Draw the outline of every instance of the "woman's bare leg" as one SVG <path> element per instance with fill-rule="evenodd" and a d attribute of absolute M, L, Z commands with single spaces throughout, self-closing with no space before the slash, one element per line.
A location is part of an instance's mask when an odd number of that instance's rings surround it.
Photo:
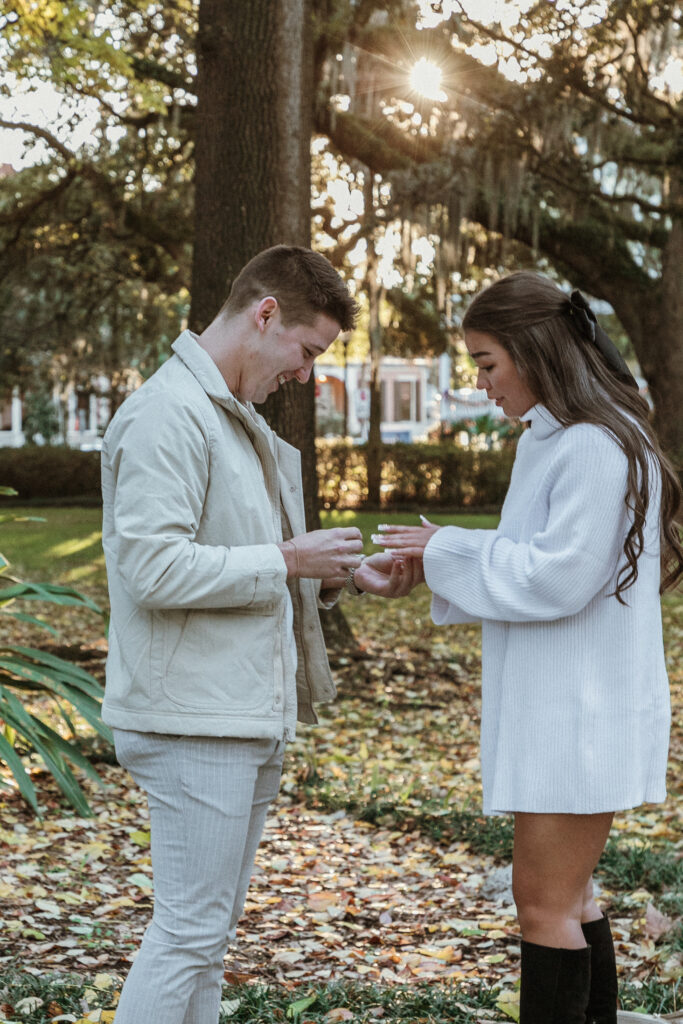
<path fill-rule="evenodd" d="M 580 923 L 600 917 L 600 913 L 593 899 L 591 877 L 607 840 L 613 817 L 612 813 L 588 815 L 516 813 L 515 818 L 515 833 L 513 863 L 513 892 L 523 938 L 528 942 L 555 948 L 578 949 L 587 946 Z"/>

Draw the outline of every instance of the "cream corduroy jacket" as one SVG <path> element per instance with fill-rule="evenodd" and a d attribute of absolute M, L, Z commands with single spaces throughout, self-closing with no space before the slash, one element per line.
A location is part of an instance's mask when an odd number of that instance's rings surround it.
<path fill-rule="evenodd" d="M 111 606 L 111 619 L 103 717 L 110 727 L 175 734 L 291 739 L 297 719 L 315 723 L 314 702 L 331 700 L 335 695 L 318 614 L 318 582 L 303 578 L 290 585 L 297 658 L 295 669 L 288 619 L 286 566 L 277 542 L 305 531 L 299 452 L 278 438 L 251 406 L 235 401 L 215 364 L 187 330 L 173 343 L 174 355 L 120 407 L 106 433 L 102 450 L 103 533 Z"/>

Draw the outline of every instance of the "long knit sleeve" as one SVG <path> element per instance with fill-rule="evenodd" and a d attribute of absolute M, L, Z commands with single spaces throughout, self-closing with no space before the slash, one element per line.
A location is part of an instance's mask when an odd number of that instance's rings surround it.
<path fill-rule="evenodd" d="M 637 579 L 619 603 L 613 593 L 624 560 L 623 545 L 628 526 L 626 456 L 612 436 L 595 425 L 579 424 L 565 428 L 541 405 L 530 411 L 531 427 L 520 437 L 510 485 L 496 531 L 443 528 L 436 532 L 425 549 L 425 577 L 433 593 L 432 614 L 437 624 L 482 619 L 482 705 L 481 754 L 484 812 L 602 813 L 664 800 L 670 711 L 659 602 L 659 483 L 655 465 L 648 479 L 649 501 Z"/>
<path fill-rule="evenodd" d="M 581 424 L 557 432 L 550 459 L 538 466 L 538 444 L 532 436 L 522 438 L 510 493 L 498 530 L 471 530 L 447 526 L 438 531 L 428 544 L 424 559 L 426 582 L 434 594 L 433 615 L 438 623 L 466 621 L 470 617 L 512 622 L 547 621 L 572 615 L 583 609 L 612 578 L 620 561 L 627 521 L 626 517 L 627 459 L 615 440 L 597 427 Z M 531 506 L 543 513 L 535 519 L 530 514 Z"/>

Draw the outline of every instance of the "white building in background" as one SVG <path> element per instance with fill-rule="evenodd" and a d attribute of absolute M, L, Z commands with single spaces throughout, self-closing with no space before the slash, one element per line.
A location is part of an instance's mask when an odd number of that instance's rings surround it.
<path fill-rule="evenodd" d="M 383 357 L 380 370 L 381 406 L 381 435 L 384 442 L 413 442 L 426 439 L 429 433 L 441 423 L 450 423 L 460 420 L 475 420 L 482 415 L 503 418 L 503 411 L 486 397 L 485 392 L 470 388 L 450 390 L 451 361 L 447 353 L 436 359 L 406 359 Z M 316 410 L 319 433 L 338 437 L 343 431 L 345 389 L 347 394 L 347 427 L 349 435 L 361 441 L 367 440 L 370 408 L 369 367 L 367 363 L 349 362 L 346 367 L 325 363 L 323 358 L 316 362 Z"/>
<path fill-rule="evenodd" d="M 24 436 L 22 428 L 22 402 L 19 390 L 16 386 L 9 394 L 4 402 L 0 401 L 0 447 L 19 447 L 24 444 Z"/>
<path fill-rule="evenodd" d="M 58 442 L 83 450 L 100 449 L 101 439 L 109 419 L 109 400 L 100 394 L 107 382 L 101 379 L 94 382 L 90 390 L 68 385 L 62 402 L 57 391 L 52 395 L 60 425 L 57 437 Z M 27 441 L 23 428 L 24 404 L 18 388 L 14 387 L 9 395 L 0 398 L 0 447 L 20 447 Z"/>
<path fill-rule="evenodd" d="M 451 368 L 450 357 L 443 355 L 437 359 L 406 359 L 387 357 L 382 358 L 380 377 L 381 401 L 381 435 L 384 442 L 412 442 L 425 439 L 440 423 L 474 419 L 486 414 L 497 418 L 503 415 L 501 410 L 481 392 L 466 388 L 453 391 L 449 389 Z M 346 397 L 348 435 L 361 442 L 368 437 L 370 408 L 369 367 L 367 362 L 349 362 L 345 367 L 319 360 L 315 364 L 316 386 L 316 413 L 319 433 L 324 436 L 342 436 L 344 429 L 344 409 Z M 103 396 L 108 389 L 106 379 L 96 379 L 89 388 L 70 386 L 60 395 L 55 392 L 54 401 L 61 423 L 58 441 L 83 450 L 100 449 L 102 436 L 110 419 L 109 399 Z M 19 447 L 27 441 L 23 429 L 24 406 L 18 389 L 14 388 L 12 392 L 0 397 L 0 446 Z"/>
<path fill-rule="evenodd" d="M 437 391 L 434 361 L 421 359 L 410 360 L 388 357 L 384 357 L 381 364 L 380 379 L 382 417 L 381 422 L 381 438 L 387 442 L 401 441 L 410 442 L 425 438 L 430 430 L 438 421 L 438 409 L 434 412 Z M 319 432 L 323 435 L 337 436 L 343 434 L 344 404 L 345 391 L 347 396 L 347 427 L 349 435 L 363 441 L 367 439 L 370 413 L 370 372 L 368 363 L 349 362 L 345 367 L 327 363 L 319 359 L 315 364 L 316 382 L 316 413 Z"/>
<path fill-rule="evenodd" d="M 475 421 L 483 416 L 489 416 L 494 419 L 504 419 L 505 415 L 502 409 L 494 402 L 488 399 L 485 392 L 466 387 L 453 390 L 446 390 L 441 397 L 441 413 L 440 418 L 442 423 L 454 423 L 460 421 Z"/>

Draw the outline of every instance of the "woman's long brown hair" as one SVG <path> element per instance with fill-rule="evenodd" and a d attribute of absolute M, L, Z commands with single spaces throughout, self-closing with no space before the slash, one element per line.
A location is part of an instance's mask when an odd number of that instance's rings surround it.
<path fill-rule="evenodd" d="M 506 276 L 481 292 L 468 307 L 462 327 L 491 334 L 509 353 L 533 394 L 565 428 L 577 423 L 592 423 L 611 433 L 628 459 L 628 480 L 625 501 L 631 522 L 623 548 L 626 561 L 618 574 L 615 595 L 623 603 L 622 593 L 638 579 L 637 561 L 643 549 L 643 533 L 650 496 L 650 480 L 653 468 L 658 468 L 661 481 L 660 519 L 662 570 L 661 592 L 675 585 L 683 573 L 683 549 L 677 520 L 683 496 L 678 476 L 660 447 L 649 420 L 649 407 L 637 389 L 612 370 L 569 311 L 569 298 L 551 281 L 535 273 L 523 271 Z"/>

